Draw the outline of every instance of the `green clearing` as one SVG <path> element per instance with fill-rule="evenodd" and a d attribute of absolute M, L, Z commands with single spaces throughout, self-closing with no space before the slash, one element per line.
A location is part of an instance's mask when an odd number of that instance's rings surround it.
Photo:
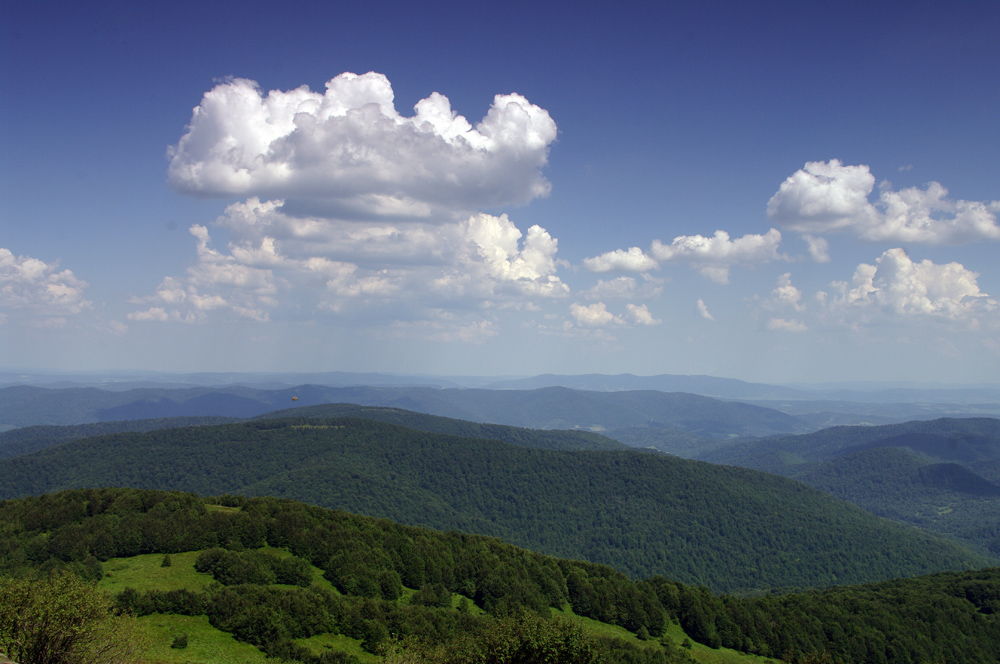
<path fill-rule="evenodd" d="M 166 614 L 155 614 L 138 619 L 151 645 L 145 656 L 145 664 L 263 664 L 276 661 L 269 659 L 254 646 L 237 641 L 229 634 L 211 626 L 207 616 L 190 617 Z M 170 648 L 174 638 L 183 632 L 188 638 L 188 647 L 181 649 Z"/>
<path fill-rule="evenodd" d="M 780 664 L 780 660 L 744 653 L 725 648 L 714 649 L 699 643 L 688 640 L 693 644 L 689 652 L 695 660 L 701 664 Z M 675 645 L 680 646 L 688 637 L 676 622 L 669 621 L 665 633 L 665 637 L 669 637 Z"/>
<path fill-rule="evenodd" d="M 362 649 L 360 641 L 343 635 L 326 633 L 313 636 L 307 639 L 296 639 L 294 643 L 308 648 L 314 655 L 320 655 L 328 651 L 343 652 L 357 657 L 362 664 L 381 662 L 382 658 L 367 652 Z"/>
<path fill-rule="evenodd" d="M 182 553 L 170 554 L 171 563 L 170 567 L 161 567 L 165 554 L 145 554 L 129 558 L 113 558 L 103 563 L 104 577 L 98 584 L 100 588 L 114 594 L 121 592 L 127 587 L 131 587 L 140 592 L 153 589 L 166 591 L 177 590 L 186 588 L 192 591 L 202 591 L 214 581 L 210 575 L 199 573 L 194 570 L 194 563 L 201 551 L 194 551 Z"/>
<path fill-rule="evenodd" d="M 194 571 L 194 564 L 197 558 L 204 550 L 183 553 L 170 554 L 171 564 L 168 568 L 162 566 L 164 554 L 145 554 L 129 558 L 113 558 L 102 564 L 106 576 L 97 584 L 104 590 L 116 594 L 129 587 L 141 592 L 152 589 L 166 591 L 185 589 L 201 592 L 213 582 L 212 576 Z M 313 584 L 336 594 L 340 594 L 324 576 L 322 570 L 314 566 L 310 566 L 313 572 Z M 293 554 L 284 549 L 265 546 L 257 550 L 285 559 Z"/>
<path fill-rule="evenodd" d="M 143 661 L 147 664 L 255 664 L 276 661 L 269 659 L 255 647 L 235 640 L 232 636 L 211 626 L 206 615 L 192 617 L 168 614 L 156 614 L 138 619 L 151 644 Z M 203 591 L 214 582 L 210 575 L 196 572 L 193 567 L 201 550 L 170 554 L 171 566 L 162 567 L 164 554 L 145 554 L 129 558 L 110 559 L 103 564 L 105 576 L 97 586 L 115 595 L 129 586 L 139 591 L 187 589 L 193 591 Z M 339 651 L 355 656 L 364 664 L 380 662 L 383 658 L 364 652 L 359 641 L 343 635 L 326 633 L 294 641 L 318 655 L 330 651 Z M 624 628 L 577 615 L 568 607 L 562 610 L 551 609 L 552 615 L 574 622 L 596 637 L 611 637 L 652 647 L 655 641 L 643 642 Z M 713 650 L 696 642 L 690 652 L 696 661 L 708 664 L 761 664 L 775 661 L 725 649 Z M 671 623 L 665 634 L 677 646 L 687 637 L 678 625 Z M 313 567 L 315 584 L 339 594 L 318 568 Z M 188 634 L 188 647 L 181 649 L 171 648 L 175 635 Z M 287 550 L 266 546 L 257 550 L 283 558 L 291 555 Z M 408 603 L 416 590 L 404 587 L 400 601 Z M 452 605 L 456 608 L 463 597 L 456 592 L 452 597 Z M 484 614 L 480 607 L 469 605 L 473 614 Z"/>

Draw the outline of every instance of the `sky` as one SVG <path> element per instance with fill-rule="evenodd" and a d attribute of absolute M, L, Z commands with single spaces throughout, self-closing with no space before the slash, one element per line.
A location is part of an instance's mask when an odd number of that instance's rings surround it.
<path fill-rule="evenodd" d="M 762 382 L 895 381 L 996 382 L 1000 366 L 1000 4 L 994 2 L 747 2 L 505 3 L 493 6 L 453 2 L 9 2 L 0 3 L 0 359 L 3 370 L 118 371 L 363 371 L 450 375 L 619 374 L 703 374 Z"/>

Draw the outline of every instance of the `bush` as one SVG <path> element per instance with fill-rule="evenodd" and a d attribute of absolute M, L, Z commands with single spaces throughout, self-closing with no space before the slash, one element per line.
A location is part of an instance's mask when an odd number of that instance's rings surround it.
<path fill-rule="evenodd" d="M 56 574 L 47 579 L 0 579 L 0 650 L 16 661 L 37 664 L 114 664 L 134 661 L 137 655 L 146 648 L 132 616 L 113 614 L 111 599 L 94 586 L 70 574 Z"/>

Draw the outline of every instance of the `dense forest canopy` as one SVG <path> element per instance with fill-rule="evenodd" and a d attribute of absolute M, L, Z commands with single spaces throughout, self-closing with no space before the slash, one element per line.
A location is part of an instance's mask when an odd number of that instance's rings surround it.
<path fill-rule="evenodd" d="M 418 431 L 397 425 L 354 418 L 277 419 L 235 424 L 109 435 L 74 441 L 17 458 L 0 460 L 4 480 L 0 496 L 10 498 L 80 487 L 121 486 L 192 491 L 207 495 L 226 493 L 279 496 L 421 526 L 490 535 L 549 554 L 608 564 L 637 578 L 658 574 L 724 591 L 855 583 L 989 565 L 992 559 L 966 550 L 952 542 L 877 518 L 797 482 L 754 471 L 631 451 L 554 451 L 521 447 L 500 442 Z"/>

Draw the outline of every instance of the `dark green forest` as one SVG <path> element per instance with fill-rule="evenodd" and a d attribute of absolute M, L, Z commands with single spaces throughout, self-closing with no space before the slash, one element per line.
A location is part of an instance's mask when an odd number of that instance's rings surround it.
<path fill-rule="evenodd" d="M 337 418 L 321 420 L 287 419 L 114 435 L 78 440 L 13 459 L 0 460 L 2 498 L 15 498 L 74 488 L 110 486 L 189 491 L 204 495 L 235 494 L 284 497 L 418 526 L 493 536 L 547 554 L 611 565 L 637 579 L 657 575 L 728 592 L 866 582 L 993 565 L 996 559 L 969 551 L 951 541 L 883 520 L 802 484 L 759 472 L 637 452 L 552 451 L 514 446 L 500 442 L 430 433 L 370 420 Z"/>
<path fill-rule="evenodd" d="M 406 662 L 577 662 L 664 663 L 689 661 L 687 651 L 659 638 L 674 621 L 696 642 L 805 663 L 984 662 L 1000 660 L 1000 569 L 942 573 L 918 578 L 795 593 L 742 597 L 723 595 L 658 576 L 636 581 L 606 566 L 549 557 L 482 536 L 433 531 L 269 497 L 200 498 L 191 494 L 130 489 L 88 489 L 0 502 L 0 574 L 7 578 L 43 578 L 68 573 L 87 579 L 101 578 L 105 560 L 137 555 L 202 551 L 195 567 L 218 582 L 200 591 L 123 591 L 114 598 L 115 612 L 139 615 L 162 613 L 208 616 L 212 625 L 280 659 L 319 663 L 356 661 L 339 651 L 316 656 L 293 640 L 318 633 L 339 633 L 360 640 L 365 650 Z M 562 608 L 630 630 L 646 645 L 589 635 L 566 621 L 549 617 L 552 608 Z M 312 566 L 318 567 L 337 592 L 308 583 Z M 286 549 L 292 556 L 278 559 L 259 550 L 264 545 Z M 404 588 L 416 590 L 407 602 L 399 600 Z"/>
<path fill-rule="evenodd" d="M 871 427 L 836 427 L 811 434 L 716 446 L 714 451 L 702 454 L 700 458 L 719 463 L 730 463 L 777 473 L 803 482 L 878 515 L 951 537 L 989 556 L 1000 554 L 1000 420 L 989 418 L 944 418 L 936 420 Z"/>

